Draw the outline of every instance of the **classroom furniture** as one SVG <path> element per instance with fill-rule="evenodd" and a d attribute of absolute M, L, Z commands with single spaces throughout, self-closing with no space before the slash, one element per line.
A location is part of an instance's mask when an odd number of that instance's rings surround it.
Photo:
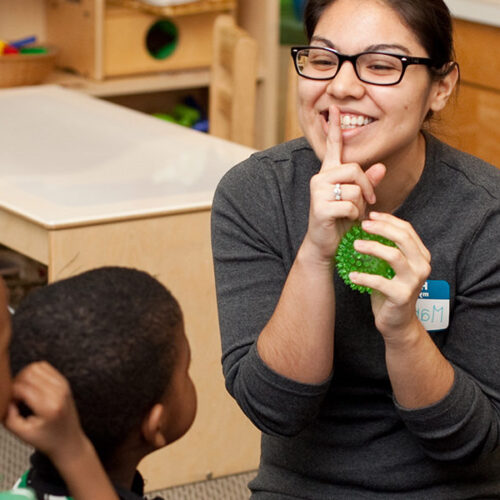
<path fill-rule="evenodd" d="M 209 132 L 213 135 L 249 146 L 255 146 L 255 110 L 257 79 L 257 42 L 241 28 L 236 25 L 232 16 L 220 15 L 215 22 L 214 29 L 214 47 L 209 94 Z"/>
<path fill-rule="evenodd" d="M 436 126 L 436 132 L 444 141 L 462 150 L 480 157 L 500 168 L 500 130 L 497 125 L 500 120 L 500 60 L 496 53 L 500 44 L 500 2 L 496 2 L 496 18 L 492 16 L 489 24 L 457 18 L 454 19 L 454 31 L 456 50 L 456 58 L 460 66 L 460 82 L 456 94 L 449 102 Z M 491 1 L 492 10 L 495 4 Z"/>
<path fill-rule="evenodd" d="M 237 0 L 200 0 L 183 4 L 160 7 L 135 0 L 87 0 L 79 2 L 64 0 L 51 0 L 47 5 L 47 40 L 60 48 L 59 63 L 61 67 L 69 68 L 84 76 L 96 79 L 127 75 L 162 72 L 170 70 L 183 70 L 193 68 L 208 68 L 211 63 L 213 43 L 212 35 L 215 19 L 222 13 L 234 15 Z"/>
<path fill-rule="evenodd" d="M 213 193 L 218 180 L 231 166 L 248 157 L 252 149 L 121 107 L 80 93 L 51 85 L 0 90 L 0 243 L 47 266 L 49 282 L 104 265 L 132 266 L 150 272 L 166 285 L 178 299 L 184 312 L 186 332 L 192 349 L 191 373 L 198 392 L 198 412 L 193 428 L 179 441 L 145 459 L 140 467 L 146 478 L 148 491 L 218 476 L 253 470 L 258 466 L 259 434 L 225 390 L 220 361 L 221 356 L 210 240 L 210 210 Z"/>
<path fill-rule="evenodd" d="M 256 118 L 255 147 L 261 149 L 277 144 L 277 95 L 279 35 L 279 0 L 236 0 L 236 14 L 237 24 L 250 34 L 258 42 L 258 81 L 256 101 Z M 146 110 L 150 99 L 160 92 L 172 95 L 194 89 L 208 89 L 210 82 L 210 69 L 207 67 L 109 78 L 99 81 L 57 70 L 47 81 L 102 98 L 114 98 L 124 96 L 141 95 Z M 47 40 L 48 22 L 47 15 L 49 0 L 42 1 L 38 0 L 0 0 L 0 35 L 6 39 L 20 38 L 20 33 L 36 34 L 41 40 Z M 94 47 L 95 40 L 88 31 L 84 31 L 77 45 Z M 82 0 L 78 2 L 66 1 L 67 3 L 87 4 L 96 0 Z M 88 10 L 89 17 L 93 11 Z M 203 45 L 202 39 L 198 44 Z M 99 0 L 102 4 L 106 0 Z"/>

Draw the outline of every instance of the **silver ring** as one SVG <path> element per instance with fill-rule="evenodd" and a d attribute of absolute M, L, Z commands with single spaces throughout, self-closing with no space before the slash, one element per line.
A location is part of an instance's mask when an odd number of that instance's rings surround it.
<path fill-rule="evenodd" d="M 334 190 L 335 200 L 337 201 L 341 201 L 342 199 L 342 195 L 341 186 L 338 182 L 336 185 L 335 183 Z"/>

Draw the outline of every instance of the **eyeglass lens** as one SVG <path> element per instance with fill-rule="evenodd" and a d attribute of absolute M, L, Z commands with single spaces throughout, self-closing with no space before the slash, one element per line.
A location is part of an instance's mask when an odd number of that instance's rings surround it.
<path fill-rule="evenodd" d="M 400 78 L 403 70 L 403 64 L 400 59 L 394 56 L 380 53 L 365 53 L 357 57 L 356 64 L 356 71 L 359 78 L 367 83 L 382 84 L 389 84 L 397 82 Z M 325 49 L 319 48 L 310 48 L 300 50 L 297 54 L 296 59 L 299 72 L 306 77 L 314 79 L 327 79 L 332 78 L 337 74 L 339 63 L 339 58 L 335 53 Z"/>

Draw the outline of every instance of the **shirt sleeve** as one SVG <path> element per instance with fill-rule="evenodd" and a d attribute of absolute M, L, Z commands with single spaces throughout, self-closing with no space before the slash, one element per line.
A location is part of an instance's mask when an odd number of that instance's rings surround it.
<path fill-rule="evenodd" d="M 288 379 L 271 370 L 259 357 L 256 347 L 257 338 L 273 313 L 281 293 L 293 258 L 289 234 L 283 208 L 280 202 L 280 191 L 276 175 L 264 159 L 253 157 L 231 170 L 221 181 L 216 191 L 212 208 L 212 242 L 219 318 L 222 347 L 222 360 L 227 389 L 254 424 L 262 431 L 270 434 L 287 436 L 296 434 L 316 417 L 329 386 L 329 381 L 318 385 L 308 385 Z"/>
<path fill-rule="evenodd" d="M 500 373 L 499 369 L 500 349 L 500 251 L 500 209 L 491 210 L 478 228 L 465 253 L 457 265 L 458 280 L 457 293 L 446 342 L 442 349 L 443 354 L 453 365 L 455 372 L 454 385 L 442 400 L 431 406 L 415 410 L 404 409 L 396 404 L 397 409 L 411 432 L 418 437 L 427 454 L 437 460 L 463 462 L 469 462 L 493 452 L 500 446 Z"/>

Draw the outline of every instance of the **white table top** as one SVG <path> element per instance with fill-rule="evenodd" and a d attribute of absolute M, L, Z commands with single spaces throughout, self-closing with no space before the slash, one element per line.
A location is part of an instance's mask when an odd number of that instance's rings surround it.
<path fill-rule="evenodd" d="M 14 213 L 48 228 L 57 228 L 201 209 L 210 207 L 215 187 L 222 176 L 229 168 L 252 154 L 252 149 L 217 138 L 76 92 L 52 85 L 8 89 L 0 91 L 0 208 Z"/>

